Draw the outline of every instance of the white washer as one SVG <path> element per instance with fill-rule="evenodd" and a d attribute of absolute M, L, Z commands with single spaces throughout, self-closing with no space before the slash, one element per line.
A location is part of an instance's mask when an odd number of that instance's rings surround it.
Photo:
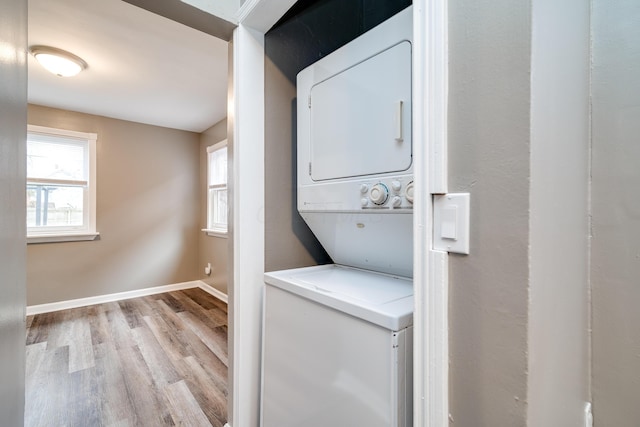
<path fill-rule="evenodd" d="M 411 390 L 412 386 L 412 325 L 413 293 L 411 280 L 337 265 L 321 266 L 265 273 L 267 305 L 263 333 L 263 365 L 268 367 L 263 374 L 262 426 L 267 427 L 288 427 L 365 426 L 369 427 L 412 426 Z"/>

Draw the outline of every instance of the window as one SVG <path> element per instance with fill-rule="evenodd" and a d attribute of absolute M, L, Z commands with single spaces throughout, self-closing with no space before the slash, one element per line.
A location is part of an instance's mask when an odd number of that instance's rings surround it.
<path fill-rule="evenodd" d="M 84 240 L 93 240 L 96 236 L 95 205 L 96 183 L 95 158 L 96 134 L 70 131 L 29 125 L 27 135 L 27 186 L 26 191 L 27 207 L 27 243 Z"/>
<path fill-rule="evenodd" d="M 226 235 L 227 231 L 227 141 L 225 140 L 212 146 L 207 147 L 208 159 L 207 218 L 207 229 L 204 230 L 210 235 Z"/>

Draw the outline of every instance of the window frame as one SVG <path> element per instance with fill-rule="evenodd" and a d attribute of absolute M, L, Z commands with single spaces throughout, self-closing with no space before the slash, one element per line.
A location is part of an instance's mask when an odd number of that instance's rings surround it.
<path fill-rule="evenodd" d="M 86 186 L 80 187 L 77 182 L 65 180 L 55 180 L 35 179 L 31 182 L 27 176 L 25 190 L 36 181 L 47 182 L 51 184 L 67 185 L 71 184 L 75 187 L 83 188 L 83 226 L 63 227 L 53 227 L 43 230 L 36 230 L 27 226 L 27 243 L 45 243 L 94 240 L 100 235 L 96 230 L 96 190 L 97 186 L 96 179 L 96 156 L 97 134 L 33 125 L 27 125 L 27 134 L 38 134 L 46 136 L 60 137 L 80 141 L 84 146 L 86 142 L 88 171 Z"/>
<path fill-rule="evenodd" d="M 206 215 L 206 228 L 202 229 L 207 235 L 211 236 L 227 238 L 228 236 L 228 213 L 227 216 L 227 222 L 223 224 L 221 223 L 216 224 L 212 222 L 212 218 L 211 205 L 212 207 L 211 192 L 212 189 L 224 190 L 228 196 L 228 168 L 224 178 L 224 184 L 211 184 L 210 180 L 211 174 L 211 159 L 213 153 L 222 149 L 227 149 L 228 145 L 227 139 L 206 147 L 207 156 L 206 165 L 207 163 L 206 180 L 206 198 L 207 202 Z M 228 198 L 227 200 L 227 213 L 228 211 Z M 228 150 L 227 152 L 227 162 L 228 160 Z"/>

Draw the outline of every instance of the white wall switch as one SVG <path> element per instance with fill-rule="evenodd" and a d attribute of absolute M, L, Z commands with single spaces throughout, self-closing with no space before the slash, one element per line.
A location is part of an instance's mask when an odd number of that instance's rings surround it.
<path fill-rule="evenodd" d="M 451 194 L 439 195 L 434 196 L 434 213 L 433 217 L 434 223 L 433 229 L 434 235 L 433 243 L 434 249 L 449 252 L 465 254 L 469 254 L 469 237 L 470 193 L 449 193 Z"/>
<path fill-rule="evenodd" d="M 457 206 L 452 205 L 443 207 L 442 211 L 441 222 L 441 238 L 448 239 L 457 240 Z"/>

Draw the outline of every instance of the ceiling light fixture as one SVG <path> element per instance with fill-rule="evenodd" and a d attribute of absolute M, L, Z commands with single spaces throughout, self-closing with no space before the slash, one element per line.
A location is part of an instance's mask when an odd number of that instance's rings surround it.
<path fill-rule="evenodd" d="M 79 57 L 68 52 L 57 48 L 46 46 L 32 46 L 29 50 L 30 52 L 43 67 L 55 75 L 62 77 L 70 77 L 76 75 L 88 67 L 87 63 Z"/>

